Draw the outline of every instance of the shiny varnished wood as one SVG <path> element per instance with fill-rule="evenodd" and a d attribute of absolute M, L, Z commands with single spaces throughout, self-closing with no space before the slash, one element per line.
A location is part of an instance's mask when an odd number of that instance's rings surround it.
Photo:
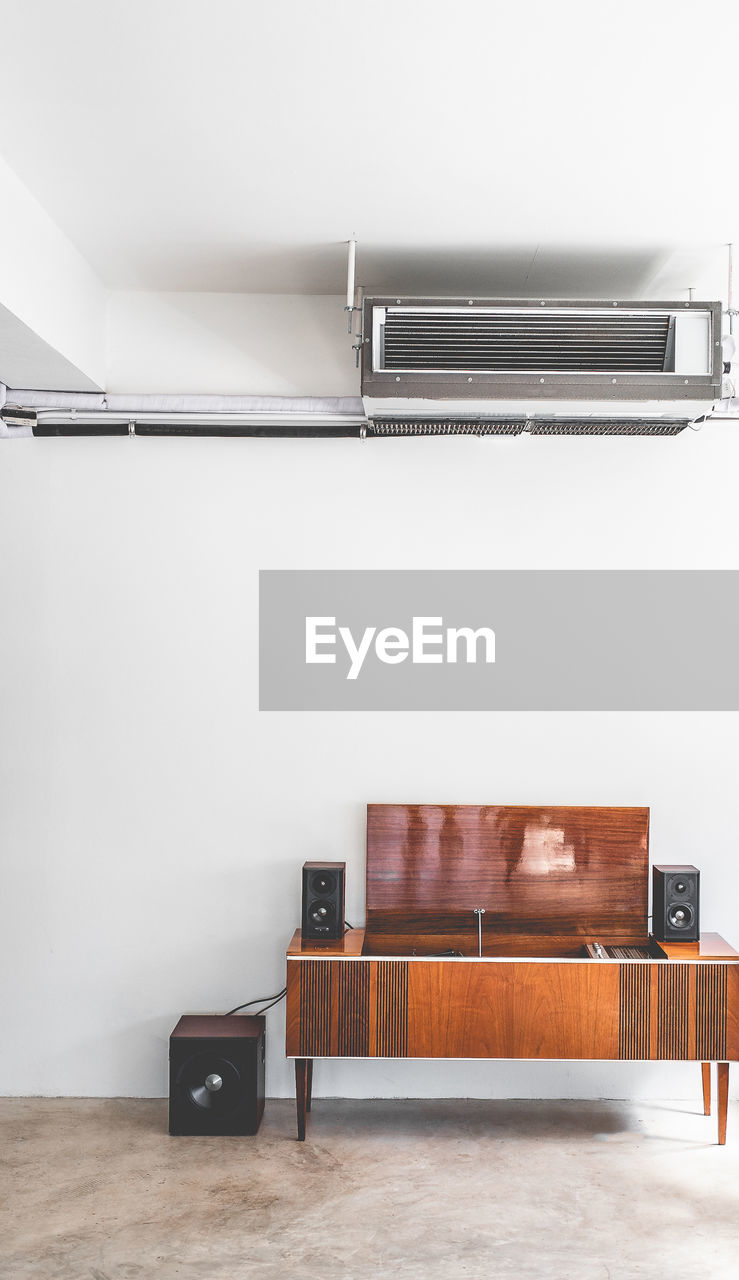
<path fill-rule="evenodd" d="M 718 1062 L 717 1067 L 717 1096 L 718 1118 L 718 1145 L 724 1145 L 726 1140 L 728 1108 L 729 1072 L 729 1062 Z"/>
<path fill-rule="evenodd" d="M 644 964 L 619 964 L 619 1057 L 628 1060 L 646 1059 L 650 1057 L 652 1016 L 650 967 Z"/>
<path fill-rule="evenodd" d="M 562 959 L 558 960 L 375 958 L 355 955 L 313 955 L 294 947 L 287 963 L 287 1054 L 296 1058 L 299 1134 L 305 1136 L 305 1117 L 309 1108 L 313 1057 L 689 1060 L 701 1062 L 705 1107 L 711 1108 L 709 1062 L 739 1060 L 739 963 L 729 957 L 719 960 L 650 958 L 642 960 Z M 719 1073 L 719 1130 L 726 1138 L 726 1072 Z"/>
<path fill-rule="evenodd" d="M 470 1057 L 713 1061 L 739 1058 L 739 965 L 728 962 L 610 961 L 584 959 L 575 961 L 372 959 L 292 958 L 288 961 L 287 1054 L 295 1057 L 338 1056 L 461 1058 Z"/>
<path fill-rule="evenodd" d="M 409 1012 L 408 1057 L 589 1059 L 618 1057 L 618 967 L 596 963 L 564 965 L 556 962 L 487 964 L 470 961 L 452 965 L 426 963 L 409 966 Z"/>
<path fill-rule="evenodd" d="M 685 943 L 678 943 L 670 941 L 655 941 L 653 945 L 657 954 L 675 960 L 708 959 L 732 959 L 739 960 L 739 952 L 717 933 L 702 933 L 698 941 Z"/>
<path fill-rule="evenodd" d="M 700 1060 L 705 1106 L 710 1111 L 710 1061 L 718 1061 L 718 1141 L 725 1142 L 729 1061 L 739 1058 L 739 954 L 716 935 L 704 935 L 697 944 L 647 944 L 648 809 L 464 806 L 368 806 L 367 927 L 330 943 L 304 942 L 297 932 L 288 951 L 286 1048 L 295 1059 L 299 1138 L 304 1139 L 314 1057 Z M 584 945 L 596 941 L 605 946 L 642 948 L 640 952 L 602 959 Z M 477 957 L 476 907 L 485 907 L 482 959 Z M 451 948 L 464 958 L 429 958 Z"/>
<path fill-rule="evenodd" d="M 711 1062 L 704 1062 L 701 1064 L 702 1086 L 704 1111 L 704 1115 L 709 1116 L 711 1113 Z"/>
<path fill-rule="evenodd" d="M 295 1059 L 296 1090 L 298 1141 L 304 1141 L 306 1130 L 306 1114 L 309 1109 L 308 1098 L 309 1076 L 312 1080 L 312 1062 L 309 1063 L 306 1059 Z"/>
<path fill-rule="evenodd" d="M 366 954 L 396 955 L 453 948 L 469 955 L 477 954 L 477 924 L 473 909 L 483 906 L 483 954 L 529 954 L 541 954 L 545 939 L 560 938 L 559 954 L 576 954 L 583 942 L 603 939 L 613 944 L 644 944 L 647 936 L 647 891 L 649 810 L 640 808 L 433 805 L 367 805 L 367 895 Z"/>
<path fill-rule="evenodd" d="M 363 929 L 348 929 L 341 939 L 327 941 L 303 940 L 301 930 L 295 930 L 287 951 L 287 956 L 356 956 L 362 954 L 365 933 Z"/>

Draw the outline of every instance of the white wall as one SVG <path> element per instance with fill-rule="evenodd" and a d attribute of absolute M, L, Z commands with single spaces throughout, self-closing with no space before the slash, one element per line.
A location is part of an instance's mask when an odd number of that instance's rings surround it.
<path fill-rule="evenodd" d="M 349 920 L 363 920 L 364 806 L 369 801 L 650 804 L 654 860 L 695 861 L 703 871 L 703 924 L 739 942 L 735 804 L 738 724 L 736 714 L 270 714 L 257 711 L 257 573 L 260 568 L 702 568 L 739 568 L 736 498 L 739 425 L 722 423 L 671 440 L 545 439 L 376 441 L 24 440 L 4 444 L 0 461 L 0 709 L 0 838 L 3 850 L 0 1093 L 164 1095 L 168 1035 L 181 1011 L 223 1009 L 283 985 L 285 945 L 299 917 L 299 867 L 308 856 L 347 859 Z M 695 1065 L 387 1063 L 318 1064 L 316 1093 L 699 1097 Z M 189 389 L 272 391 L 269 379 L 238 386 L 242 345 L 223 355 L 215 377 L 207 361 L 221 339 L 186 325 L 176 337 L 151 323 L 146 359 L 120 323 L 113 366 L 127 389 L 150 390 L 158 361 L 166 373 L 157 390 Z M 268 1091 L 280 1095 L 291 1091 L 281 1007 L 269 1014 Z M 324 394 L 353 389 L 341 318 L 329 367 L 345 358 L 348 385 L 319 382 Z M 291 378 L 295 394 L 308 391 L 321 366 Z M 139 298 L 136 314 L 154 313 L 160 302 Z"/>
<path fill-rule="evenodd" d="M 343 298 L 326 295 L 260 295 L 254 294 L 114 291 L 108 301 L 108 375 L 106 388 L 109 392 L 339 396 L 359 394 L 359 376 L 354 363 Z"/>
<path fill-rule="evenodd" d="M 2 233 L 0 237 L 0 303 L 2 307 L 2 337 L 13 336 L 11 346 L 0 345 L 0 379 L 12 386 L 22 386 L 32 370 L 38 388 L 96 390 L 103 385 L 105 374 L 105 289 L 91 267 L 4 160 L 0 156 L 0 209 L 2 213 Z M 17 331 L 13 335 L 12 320 L 17 321 Z"/>

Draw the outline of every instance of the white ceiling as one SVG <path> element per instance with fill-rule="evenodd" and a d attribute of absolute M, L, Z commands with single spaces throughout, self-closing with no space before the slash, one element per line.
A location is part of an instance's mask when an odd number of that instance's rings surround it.
<path fill-rule="evenodd" d="M 359 240 L 358 280 L 373 290 L 518 294 L 666 293 L 688 288 L 724 259 L 722 245 L 739 236 L 736 76 L 739 5 L 676 0 L 498 3 L 494 0 L 376 0 L 362 4 L 344 0 L 105 0 L 2 0 L 3 71 L 0 80 L 0 152 L 110 288 L 310 293 L 342 292 L 345 272 L 343 242 L 354 232 Z"/>

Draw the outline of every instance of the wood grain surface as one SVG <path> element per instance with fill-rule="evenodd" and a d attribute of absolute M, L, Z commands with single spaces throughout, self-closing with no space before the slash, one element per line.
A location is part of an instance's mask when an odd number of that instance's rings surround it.
<path fill-rule="evenodd" d="M 655 941 L 654 946 L 657 953 L 672 959 L 680 960 L 699 959 L 718 959 L 722 958 L 739 960 L 739 952 L 717 933 L 701 933 L 699 940 L 695 942 L 682 943 L 670 941 Z"/>
<path fill-rule="evenodd" d="M 731 962 L 607 961 L 430 960 L 305 958 L 288 961 L 287 1056 L 598 1059 L 718 1061 L 739 1059 L 739 965 Z"/>
<path fill-rule="evenodd" d="M 579 1059 L 618 1057 L 618 1013 L 619 987 L 617 966 L 584 963 L 580 965 L 517 962 L 483 965 L 471 961 L 454 965 L 416 964 L 409 966 L 409 1057 L 449 1057 Z"/>
<path fill-rule="evenodd" d="M 363 928 L 348 929 L 341 938 L 334 940 L 321 940 L 303 939 L 301 930 L 295 930 L 287 950 L 287 956 L 294 956 L 303 955 L 307 957 L 324 955 L 333 956 L 355 956 L 362 953 L 365 933 Z"/>
<path fill-rule="evenodd" d="M 505 940 L 515 938 L 521 954 L 542 954 L 535 940 L 558 937 L 558 954 L 576 954 L 577 943 L 596 940 L 625 945 L 646 943 L 647 925 L 649 810 L 640 808 L 431 805 L 370 805 L 367 811 L 367 917 L 365 949 L 368 954 L 399 954 L 411 951 L 413 938 L 421 948 L 449 946 L 471 955 L 477 953 L 477 922 L 473 908 L 483 907 L 483 955 L 504 954 Z"/>

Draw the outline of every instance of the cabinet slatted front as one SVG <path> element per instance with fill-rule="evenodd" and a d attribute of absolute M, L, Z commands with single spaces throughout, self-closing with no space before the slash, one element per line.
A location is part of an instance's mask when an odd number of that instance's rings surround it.
<path fill-rule="evenodd" d="M 288 959 L 286 1055 L 298 1057 L 516 1058 L 621 1060 L 734 1060 L 739 1058 L 739 968 L 735 964 L 705 962 L 568 960 L 563 961 L 376 959 L 358 957 L 310 959 L 293 956 Z"/>

